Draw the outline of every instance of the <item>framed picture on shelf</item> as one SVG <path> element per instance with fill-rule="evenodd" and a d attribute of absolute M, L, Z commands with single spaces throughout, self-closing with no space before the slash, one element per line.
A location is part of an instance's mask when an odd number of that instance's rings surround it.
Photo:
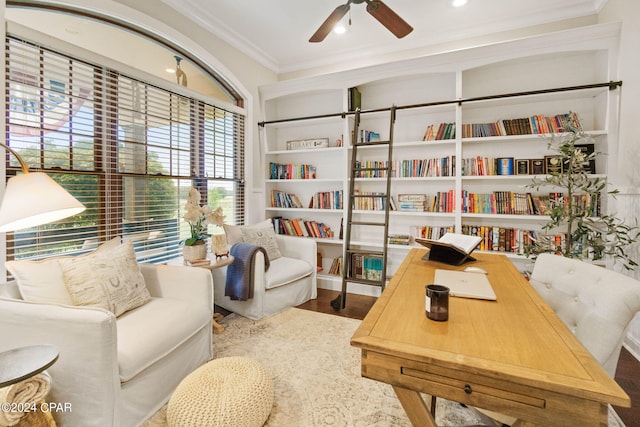
<path fill-rule="evenodd" d="M 530 173 L 530 160 L 528 159 L 517 159 L 515 160 L 516 166 L 516 175 L 529 175 Z"/>
<path fill-rule="evenodd" d="M 577 148 L 584 152 L 587 155 L 593 154 L 595 149 L 595 144 L 589 143 L 587 144 L 575 144 L 575 148 Z M 584 171 L 590 174 L 595 174 L 596 170 L 595 159 L 591 159 L 591 160 L 583 165 Z"/>
<path fill-rule="evenodd" d="M 556 155 L 549 155 L 544 157 L 545 161 L 545 174 L 561 174 L 563 170 L 563 165 L 561 157 Z"/>
<path fill-rule="evenodd" d="M 545 160 L 543 159 L 531 159 L 530 162 L 530 173 L 534 175 L 540 175 L 545 174 Z"/>

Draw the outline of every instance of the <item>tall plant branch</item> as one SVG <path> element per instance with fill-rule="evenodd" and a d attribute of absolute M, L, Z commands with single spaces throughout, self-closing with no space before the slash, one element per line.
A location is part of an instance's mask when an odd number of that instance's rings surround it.
<path fill-rule="evenodd" d="M 600 214 L 601 198 L 607 195 L 615 196 L 619 190 L 607 190 L 608 184 L 606 178 L 590 175 L 588 165 L 595 160 L 599 152 L 586 153 L 582 148 L 583 144 L 593 143 L 593 138 L 582 131 L 573 130 L 568 133 L 550 138 L 549 146 L 560 159 L 562 166 L 561 171 L 549 174 L 543 178 L 534 178 L 528 186 L 539 191 L 544 187 L 560 188 L 566 197 L 551 201 L 550 221 L 543 226 L 543 230 L 550 231 L 564 228 L 566 232 L 564 244 L 560 247 L 553 247 L 542 239 L 538 239 L 525 247 L 525 254 L 534 256 L 543 252 L 558 252 L 565 257 L 599 260 L 609 256 L 622 262 L 626 269 L 633 269 L 639 264 L 626 253 L 626 247 L 638 240 L 640 232 L 637 224 L 629 225 L 612 214 Z M 582 203 L 577 203 L 577 196 L 582 197 Z M 585 200 L 590 202 L 585 205 Z"/>

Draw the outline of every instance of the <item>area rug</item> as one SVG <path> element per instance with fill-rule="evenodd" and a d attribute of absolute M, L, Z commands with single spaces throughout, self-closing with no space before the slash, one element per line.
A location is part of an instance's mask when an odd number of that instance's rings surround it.
<path fill-rule="evenodd" d="M 291 308 L 275 315 L 256 321 L 232 314 L 219 322 L 225 327 L 224 333 L 214 335 L 214 353 L 216 358 L 228 356 L 247 356 L 259 361 L 273 377 L 275 393 L 274 406 L 265 425 L 271 427 L 307 426 L 330 427 L 412 426 L 390 385 L 363 378 L 360 374 L 360 350 L 350 345 L 350 338 L 360 324 L 359 320 L 294 308 Z M 491 420 L 476 412 L 457 403 L 437 398 L 436 422 L 442 426 L 495 425 Z M 164 408 L 145 423 L 144 427 L 166 427 Z M 623 426 L 610 416 L 610 426 Z"/>

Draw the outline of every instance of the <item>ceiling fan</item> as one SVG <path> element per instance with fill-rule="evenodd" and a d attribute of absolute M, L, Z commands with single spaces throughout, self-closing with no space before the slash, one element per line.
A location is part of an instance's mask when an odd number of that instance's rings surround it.
<path fill-rule="evenodd" d="M 337 7 L 322 24 L 309 40 L 309 42 L 319 42 L 323 41 L 333 28 L 344 16 L 350 9 L 352 3 L 356 4 L 367 3 L 367 12 L 375 18 L 398 38 L 401 38 L 409 34 L 413 29 L 411 26 L 380 0 L 348 0 L 346 4 Z"/>

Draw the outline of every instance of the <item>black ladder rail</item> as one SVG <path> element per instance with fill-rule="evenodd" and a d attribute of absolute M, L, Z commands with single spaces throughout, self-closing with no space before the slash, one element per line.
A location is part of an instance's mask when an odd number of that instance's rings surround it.
<path fill-rule="evenodd" d="M 349 199 L 347 205 L 347 219 L 344 240 L 343 259 L 342 282 L 341 294 L 331 302 L 331 306 L 337 311 L 346 307 L 347 283 L 356 283 L 380 287 L 384 290 L 386 283 L 387 261 L 388 230 L 390 203 L 391 179 L 393 152 L 393 138 L 396 115 L 396 105 L 389 108 L 390 114 L 389 141 L 358 141 L 360 121 L 360 110 L 356 109 L 354 119 L 353 144 L 351 162 L 349 188 Z M 351 242 L 352 226 L 383 227 L 382 251 L 373 251 L 353 248 Z M 352 258 L 354 254 L 366 254 L 379 255 L 382 259 L 382 268 L 380 280 L 372 280 L 353 276 Z M 374 198 L 382 198 L 384 208 L 384 221 L 380 222 L 374 221 L 353 221 L 353 211 L 356 199 L 361 197 Z M 354 194 L 356 178 L 366 171 L 385 171 L 386 187 L 384 194 L 368 195 Z M 371 146 L 386 145 L 388 149 L 386 167 L 360 167 L 358 157 L 358 147 Z"/>

